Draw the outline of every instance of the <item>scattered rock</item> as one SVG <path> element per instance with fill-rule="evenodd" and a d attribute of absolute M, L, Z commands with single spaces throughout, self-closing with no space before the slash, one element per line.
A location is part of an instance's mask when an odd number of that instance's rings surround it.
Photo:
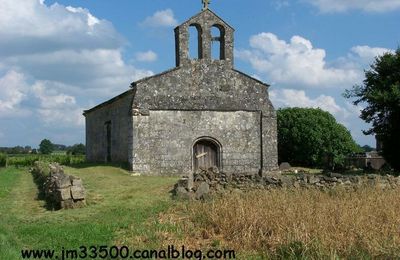
<path fill-rule="evenodd" d="M 84 191 L 83 186 L 71 186 L 70 191 L 71 189 L 71 195 L 73 200 L 77 201 L 80 200 L 84 200 L 85 198 L 85 189 Z"/>
<path fill-rule="evenodd" d="M 276 173 L 265 174 L 263 176 L 247 174 L 228 174 L 220 171 L 216 168 L 202 169 L 195 173 L 191 176 L 182 178 L 175 186 L 174 193 L 177 198 L 184 199 L 194 199 L 198 200 L 205 199 L 214 194 L 229 191 L 236 193 L 256 189 L 289 188 L 315 188 L 323 190 L 331 189 L 341 185 L 346 188 L 352 188 L 356 189 L 367 185 L 385 189 L 400 187 L 400 177 L 396 177 L 389 175 L 384 176 L 374 175 L 364 175 L 360 176 L 350 175 L 345 175 L 334 173 L 329 173 L 325 175 L 321 174 L 311 174 L 304 171 L 296 175 L 291 174 L 287 175 Z"/>
<path fill-rule="evenodd" d="M 314 184 L 318 183 L 320 180 L 320 178 L 314 175 L 309 175 L 308 178 L 308 183 L 313 185 Z"/>
<path fill-rule="evenodd" d="M 201 199 L 205 199 L 207 195 L 208 195 L 210 191 L 210 187 L 206 182 L 202 182 L 197 189 L 195 193 L 195 199 L 199 200 Z"/>
<path fill-rule="evenodd" d="M 67 188 L 57 189 L 55 193 L 56 197 L 57 200 L 61 201 L 65 201 L 71 199 L 71 191 L 69 187 Z"/>
<path fill-rule="evenodd" d="M 332 173 L 332 172 L 328 174 L 330 176 L 328 177 L 337 178 L 341 178 L 346 177 L 344 175 L 336 173 Z"/>
<path fill-rule="evenodd" d="M 291 165 L 287 162 L 284 162 L 280 164 L 279 169 L 282 171 L 290 170 L 291 169 Z"/>
<path fill-rule="evenodd" d="M 190 199 L 191 197 L 189 193 L 185 188 L 181 187 L 177 187 L 174 192 L 176 194 L 174 194 L 177 199 Z"/>

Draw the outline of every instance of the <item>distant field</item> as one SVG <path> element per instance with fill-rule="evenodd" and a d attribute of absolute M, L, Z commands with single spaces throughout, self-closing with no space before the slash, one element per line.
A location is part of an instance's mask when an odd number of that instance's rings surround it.
<path fill-rule="evenodd" d="M 82 165 L 78 168 L 66 167 L 66 172 L 82 178 L 88 193 L 88 207 L 79 209 L 55 211 L 45 210 L 43 201 L 36 200 L 37 189 L 26 169 L 9 168 L 0 170 L 0 259 L 20 259 L 20 249 L 46 249 L 77 248 L 82 245 L 124 245 L 137 249 L 162 249 L 169 245 L 186 246 L 192 249 L 235 249 L 240 259 L 369 259 L 373 258 L 388 259 L 400 259 L 400 190 L 383 191 L 375 189 L 363 189 L 356 191 L 339 190 L 330 192 L 322 192 L 314 190 L 289 190 L 255 191 L 248 193 L 235 192 L 208 202 L 195 202 L 173 201 L 169 193 L 177 179 L 168 177 L 132 177 L 129 172 L 116 167 L 102 166 L 86 167 Z"/>
<path fill-rule="evenodd" d="M 55 162 L 59 163 L 63 165 L 69 165 L 80 164 L 85 162 L 85 155 L 70 155 L 57 153 L 55 154 L 46 155 L 40 154 L 24 154 L 10 155 L 6 155 L 6 157 L 3 165 L 0 164 L 0 166 L 7 166 L 26 167 L 33 166 L 34 162 L 38 160 L 48 162 Z"/>

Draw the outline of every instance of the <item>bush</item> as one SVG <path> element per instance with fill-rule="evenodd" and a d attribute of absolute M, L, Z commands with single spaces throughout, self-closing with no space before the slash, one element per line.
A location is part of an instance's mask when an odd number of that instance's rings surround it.
<path fill-rule="evenodd" d="M 68 148 L 67 153 L 67 154 L 76 155 L 85 155 L 86 151 L 86 148 L 84 144 L 76 144 Z"/>
<path fill-rule="evenodd" d="M 6 154 L 0 153 L 0 167 L 6 167 L 7 165 L 7 156 Z"/>
<path fill-rule="evenodd" d="M 346 157 L 350 154 L 359 151 L 360 149 L 353 139 L 349 131 L 343 125 L 339 124 L 333 116 L 329 113 L 320 109 L 306 108 L 286 108 L 277 110 L 278 126 L 278 136 L 279 162 L 288 162 L 293 165 L 311 167 L 339 168 L 344 166 Z"/>
<path fill-rule="evenodd" d="M 51 163 L 49 162 L 53 162 L 60 163 L 58 164 L 69 166 L 67 165 L 79 164 L 85 162 L 85 156 L 60 155 L 24 155 L 22 156 L 12 156 L 8 157 L 7 162 L 7 166 L 24 167 L 33 167 L 36 161 Z"/>
<path fill-rule="evenodd" d="M 39 156 L 35 156 L 25 155 L 23 156 L 9 156 L 7 159 L 7 166 L 24 167 L 28 167 L 33 166 L 36 161 L 39 161 Z"/>

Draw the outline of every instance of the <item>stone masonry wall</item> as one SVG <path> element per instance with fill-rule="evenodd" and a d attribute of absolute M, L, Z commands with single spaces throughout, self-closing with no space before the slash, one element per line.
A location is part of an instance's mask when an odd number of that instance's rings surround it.
<path fill-rule="evenodd" d="M 142 116 L 134 117 L 133 171 L 138 172 L 145 172 L 153 174 L 172 175 L 177 175 L 191 172 L 192 168 L 193 156 L 192 152 L 194 143 L 198 138 L 205 137 L 210 137 L 215 139 L 221 144 L 222 148 L 221 154 L 222 158 L 222 169 L 229 172 L 246 172 L 254 174 L 260 170 L 260 151 L 261 147 L 260 140 L 260 113 L 239 111 L 235 112 L 197 111 L 150 111 L 149 116 Z"/>
<path fill-rule="evenodd" d="M 106 130 L 105 123 L 109 121 L 111 124 L 111 158 L 113 162 L 128 162 L 129 157 L 128 156 L 129 147 L 131 143 L 129 136 L 131 136 L 132 128 L 131 106 L 132 100 L 132 91 L 129 91 L 126 95 L 112 103 L 98 109 L 86 115 L 86 142 L 87 160 L 94 162 L 105 162 L 107 154 L 106 139 Z"/>
<path fill-rule="evenodd" d="M 133 102 L 133 111 L 138 111 L 139 116 L 145 115 L 154 110 L 177 111 L 203 111 L 207 113 L 217 112 L 226 113 L 240 111 L 259 114 L 258 119 L 262 114 L 262 125 L 259 120 L 254 126 L 258 131 L 262 128 L 262 161 L 261 157 L 261 148 L 258 148 L 259 156 L 258 168 L 262 163 L 264 172 L 277 169 L 277 140 L 276 117 L 275 111 L 268 97 L 268 87 L 260 82 L 234 70 L 228 69 L 217 61 L 209 66 L 201 61 L 191 61 L 190 66 L 185 66 L 169 71 L 164 74 L 137 82 L 134 86 L 136 92 Z M 147 172 L 149 167 L 144 167 L 143 159 L 138 161 L 134 156 L 138 148 L 134 144 L 131 161 L 136 165 L 134 170 Z M 151 132 L 160 127 L 169 129 L 174 133 L 176 125 L 172 120 L 160 124 L 156 123 L 146 130 Z M 201 137 L 194 131 L 190 131 L 191 139 Z M 236 144 L 237 140 L 228 137 L 227 143 Z M 133 118 L 133 128 L 137 127 L 135 120 L 146 120 L 142 118 L 138 119 Z M 142 137 L 134 132 L 134 140 Z M 187 166 L 178 166 L 176 170 L 184 168 L 187 172 Z M 222 124 L 215 124 L 217 132 Z M 233 125 L 239 125 L 243 123 L 239 120 Z M 155 170 L 155 163 L 151 167 Z M 190 157 L 186 164 L 191 162 Z M 244 169 L 249 167 L 243 164 Z M 247 141 L 245 136 L 243 142 Z M 229 157 L 225 153 L 225 158 Z M 241 158 L 231 158 L 236 160 Z"/>
<path fill-rule="evenodd" d="M 289 174 L 271 173 L 264 176 L 244 174 L 230 174 L 221 172 L 217 169 L 212 168 L 196 172 L 193 177 L 193 181 L 186 177 L 179 180 L 175 186 L 173 193 L 177 198 L 188 199 L 205 199 L 215 194 L 224 193 L 228 191 L 247 191 L 257 189 L 296 189 L 300 188 L 311 189 L 313 188 L 325 191 L 336 188 L 353 189 L 358 189 L 364 187 L 375 187 L 383 189 L 391 189 L 400 187 L 400 176 L 368 174 L 366 175 L 344 175 L 335 173 L 331 173 L 323 175 L 307 174 Z"/>

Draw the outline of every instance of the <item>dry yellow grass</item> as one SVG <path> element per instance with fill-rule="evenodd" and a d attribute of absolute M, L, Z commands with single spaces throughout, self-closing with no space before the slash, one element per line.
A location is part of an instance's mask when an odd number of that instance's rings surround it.
<path fill-rule="evenodd" d="M 166 244 L 170 243 L 190 245 L 194 247 L 208 247 L 217 242 L 222 246 L 244 252 L 255 252 L 259 255 L 274 257 L 284 254 L 288 256 L 301 256 L 311 258 L 330 257 L 328 258 L 345 257 L 400 258 L 400 189 L 382 191 L 374 188 L 364 188 L 356 191 L 336 190 L 328 192 L 323 192 L 315 190 L 286 190 L 256 191 L 240 194 L 230 194 L 209 202 L 192 202 L 176 208 L 168 214 L 161 217 L 161 222 L 175 225 L 180 232 L 180 237 L 164 234 Z"/>

